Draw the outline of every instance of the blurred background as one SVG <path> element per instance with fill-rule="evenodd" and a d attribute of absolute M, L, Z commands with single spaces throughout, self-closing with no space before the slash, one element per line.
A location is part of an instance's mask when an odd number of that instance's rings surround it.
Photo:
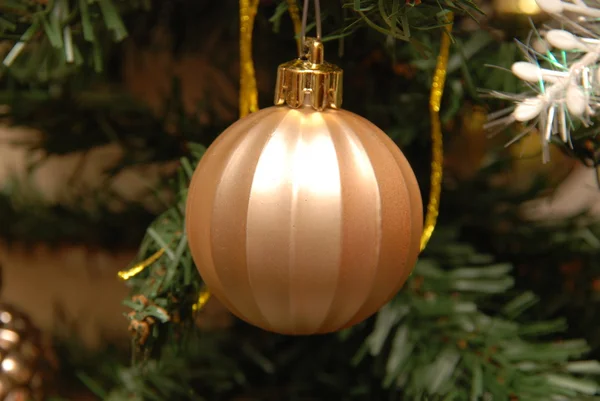
<path fill-rule="evenodd" d="M 200 316 L 193 317 L 193 327 L 227 342 L 227 362 L 218 363 L 218 378 L 183 378 L 207 398 L 163 390 L 173 383 L 148 382 L 146 374 L 126 369 L 140 367 L 140 359 L 129 359 L 138 346 L 131 339 L 131 301 L 145 284 L 119 281 L 117 273 L 151 254 L 144 246 L 148 228 L 181 199 L 181 160 L 194 157 L 191 144 L 209 145 L 220 132 L 238 118 L 239 56 L 239 2 L 232 0 L 80 0 L 0 0 L 0 138 L 0 262 L 3 278 L 0 301 L 23 314 L 51 345 L 53 379 L 45 379 L 44 387 L 58 387 L 56 399 L 172 400 L 183 399 L 292 400 L 294 394 L 310 394 L 302 399 L 443 399 L 451 390 L 470 395 L 473 375 L 455 376 L 451 385 L 430 398 L 408 397 L 399 386 L 383 389 L 379 381 L 385 374 L 385 347 L 367 352 L 373 360 L 354 369 L 339 357 L 352 354 L 378 324 L 371 321 L 354 334 L 358 340 L 335 347 L 337 365 L 324 364 L 332 378 L 309 384 L 310 361 L 298 362 L 301 349 L 322 349 L 332 338 L 292 342 L 247 331 L 213 299 Z M 445 141 L 445 170 L 440 217 L 429 258 L 448 261 L 458 254 L 454 267 L 483 266 L 505 263 L 515 267 L 506 275 L 511 284 L 487 292 L 477 306 L 491 317 L 502 299 L 525 293 L 539 301 L 523 318 L 525 322 L 563 320 L 557 325 L 569 329 L 551 337 L 541 329 L 540 341 L 583 337 L 586 359 L 599 357 L 600 241 L 596 234 L 600 200 L 596 168 L 599 142 L 593 129 L 575 131 L 572 149 L 561 143 L 552 144 L 550 163 L 542 162 L 539 134 L 534 132 L 510 146 L 505 146 L 523 127 L 511 126 L 491 138 L 484 128 L 488 114 L 508 105 L 485 96 L 485 91 L 521 92 L 521 82 L 505 70 L 523 56 L 513 38 L 526 38 L 533 25 L 549 21 L 533 0 L 385 1 L 322 0 L 327 59 L 345 69 L 344 107 L 368 118 L 383 129 L 402 148 L 418 177 L 425 202 L 428 198 L 431 148 L 428 98 L 440 43 L 440 15 L 452 10 L 456 19 L 441 114 Z M 253 50 L 261 108 L 271 106 L 277 65 L 297 56 L 287 1 L 261 0 L 254 29 Z M 242 335 L 259 350 L 259 356 L 245 348 L 243 360 L 232 357 L 231 346 Z M 386 14 L 412 30 L 403 38 L 384 30 Z M 176 344 L 178 340 L 164 338 L 162 325 L 152 332 L 156 344 Z M 290 361 L 270 366 L 269 358 L 288 349 Z M 15 386 L 0 376 L 0 399 Z M 413 280 L 403 296 L 422 296 Z M 165 361 L 164 354 L 148 352 L 145 360 Z M 198 362 L 187 361 L 190 365 L 164 365 L 175 373 Z M 598 387 L 593 378 L 590 390 L 582 393 L 592 398 Z M 439 290 L 450 294 L 464 291 L 446 286 Z M 364 392 L 351 392 L 354 378 Z M 195 297 L 200 277 L 188 292 Z M 290 391 L 301 382 L 305 392 Z M 169 313 L 183 306 L 168 304 Z M 597 367 L 582 373 L 598 374 Z"/>

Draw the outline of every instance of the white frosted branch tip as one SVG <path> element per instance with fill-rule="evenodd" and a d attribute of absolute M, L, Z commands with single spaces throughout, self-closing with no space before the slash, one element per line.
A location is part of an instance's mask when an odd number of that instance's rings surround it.
<path fill-rule="evenodd" d="M 600 17 L 600 10 L 596 8 L 589 7 L 584 3 L 583 5 L 579 4 L 575 4 L 562 2 L 563 12 L 565 11 L 579 14 L 583 16 L 591 17 L 596 18 Z"/>
<path fill-rule="evenodd" d="M 10 67 L 16 59 L 21 53 L 24 50 L 25 44 L 24 42 L 17 42 L 6 56 L 3 61 L 3 63 L 6 67 Z"/>
<path fill-rule="evenodd" d="M 584 16 L 593 17 L 600 17 L 600 10 L 596 8 L 593 8 L 579 2 L 576 3 L 576 4 L 564 2 L 560 0 L 536 0 L 538 5 L 541 10 L 547 13 L 554 14 L 560 14 L 566 11 L 576 13 Z"/>
<path fill-rule="evenodd" d="M 563 3 L 559 0 L 536 0 L 537 3 L 540 9 L 547 13 L 553 13 L 557 14 L 562 12 L 564 8 Z"/>
<path fill-rule="evenodd" d="M 569 32 L 564 30 L 555 29 L 547 32 L 546 35 L 546 39 L 550 45 L 556 48 L 563 50 L 583 50 L 587 48 L 586 44 L 582 42 L 579 38 Z"/>
<path fill-rule="evenodd" d="M 566 101 L 569 112 L 575 116 L 580 117 L 585 113 L 587 107 L 587 103 L 585 95 L 583 91 L 579 86 L 573 84 L 568 87 L 566 94 Z"/>
<path fill-rule="evenodd" d="M 65 26 L 63 30 L 63 35 L 65 47 L 65 57 L 67 62 L 69 63 L 73 63 L 75 58 L 74 55 L 74 49 L 73 45 L 72 32 L 70 26 Z"/>
<path fill-rule="evenodd" d="M 542 80 L 550 82 L 556 82 L 559 80 L 568 76 L 567 72 L 544 69 L 535 64 L 527 62 L 517 62 L 513 64 L 511 69 L 514 75 L 523 80 L 529 82 L 538 82 Z"/>
<path fill-rule="evenodd" d="M 513 64 L 511 69 L 514 75 L 523 80 L 530 82 L 537 82 L 542 78 L 541 69 L 536 65 L 531 63 L 520 61 L 522 62 L 516 62 Z"/>
<path fill-rule="evenodd" d="M 536 97 L 534 98 L 529 98 L 518 104 L 512 114 L 516 121 L 522 122 L 526 122 L 538 117 L 542 110 L 544 103 L 542 99 Z"/>
<path fill-rule="evenodd" d="M 570 141 L 570 118 L 578 119 L 585 125 L 592 123 L 591 117 L 600 111 L 600 38 L 596 34 L 600 17 L 600 0 L 535 0 L 542 11 L 551 14 L 565 29 L 538 30 L 529 46 L 525 46 L 527 59 L 513 64 L 511 70 L 516 77 L 528 83 L 529 88 L 538 95 L 526 98 L 498 93 L 495 97 L 515 102 L 515 107 L 511 114 L 493 121 L 496 126 L 501 123 L 527 123 L 527 131 L 536 127 L 542 140 L 544 160 L 548 158 L 548 146 L 551 136 L 557 134 L 565 143 Z M 554 49 L 559 55 L 554 54 Z"/>

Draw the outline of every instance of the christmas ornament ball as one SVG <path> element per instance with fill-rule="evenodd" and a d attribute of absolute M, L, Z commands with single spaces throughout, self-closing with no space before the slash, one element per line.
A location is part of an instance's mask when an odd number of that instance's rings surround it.
<path fill-rule="evenodd" d="M 373 314 L 397 293 L 411 272 L 419 253 L 423 214 L 420 191 L 412 169 L 400 150 L 387 135 L 369 121 L 351 112 L 326 106 L 336 104 L 336 87 L 323 88 L 325 96 L 318 96 L 319 86 L 313 83 L 312 90 L 289 93 L 277 102 L 295 106 L 280 105 L 261 110 L 239 120 L 222 133 L 207 150 L 193 175 L 188 194 L 186 213 L 186 228 L 190 250 L 204 282 L 216 297 L 236 316 L 265 330 L 283 334 L 302 335 L 333 332 L 359 323 Z M 302 79 L 310 79 L 317 63 L 311 62 L 311 70 L 280 69 L 279 89 L 289 88 L 288 78 L 303 85 Z M 330 75 L 319 82 L 334 82 Z M 329 74 L 332 68 L 322 68 Z"/>
<path fill-rule="evenodd" d="M 7 304 L 0 304 L 0 401 L 21 401 L 42 400 L 44 393 L 44 388 L 47 370 L 44 363 L 43 349 L 40 332 L 34 327 L 26 315 Z"/>
<path fill-rule="evenodd" d="M 186 218 L 188 239 L 192 254 L 203 279 L 216 297 L 238 317 L 266 330 L 287 334 L 309 334 L 335 331 L 359 322 L 373 314 L 398 291 L 408 276 L 417 258 L 422 227 L 422 204 L 418 185 L 410 165 L 394 143 L 372 123 L 350 112 L 342 110 L 316 111 L 309 107 L 294 109 L 284 106 L 275 106 L 257 112 L 237 122 L 224 132 L 206 152 L 195 172 L 189 189 Z"/>

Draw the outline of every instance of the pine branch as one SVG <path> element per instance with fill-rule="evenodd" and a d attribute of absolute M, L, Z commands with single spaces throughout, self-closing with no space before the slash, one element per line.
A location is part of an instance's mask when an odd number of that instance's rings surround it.
<path fill-rule="evenodd" d="M 360 27 L 367 27 L 388 37 L 403 41 L 413 41 L 412 31 L 427 31 L 442 27 L 447 23 L 443 15 L 449 12 L 453 12 L 461 16 L 477 19 L 484 15 L 473 0 L 450 0 L 446 1 L 424 0 L 409 1 L 401 0 L 341 0 L 343 18 L 339 16 L 340 12 L 339 5 L 327 3 L 323 4 L 323 17 L 326 21 L 330 16 L 335 20 L 344 20 L 344 27 L 327 36 L 324 40 L 330 40 L 349 35 Z M 281 24 L 281 18 L 286 18 L 287 2 L 281 2 L 270 20 L 274 24 L 274 28 L 277 32 Z M 309 31 L 314 28 L 314 23 L 308 25 Z"/>
<path fill-rule="evenodd" d="M 118 386 L 101 398 L 106 401 L 137 400 L 182 400 L 217 400 L 221 394 L 227 394 L 231 389 L 244 383 L 244 375 L 231 357 L 224 352 L 223 347 L 225 337 L 221 333 L 219 336 L 204 334 L 201 340 L 197 333 L 192 339 L 180 339 L 176 346 L 170 346 L 165 349 L 160 360 L 150 360 L 128 368 L 121 367 L 118 371 Z"/>
<path fill-rule="evenodd" d="M 17 127 L 21 126 L 36 129 L 44 134 L 41 141 L 15 142 L 31 149 L 43 149 L 47 156 L 61 155 L 91 150 L 96 147 L 112 143 L 117 144 L 123 149 L 127 160 L 126 165 L 115 168 L 113 174 L 128 166 L 177 159 L 183 151 L 185 138 L 190 135 L 190 131 L 198 128 L 192 119 L 185 115 L 181 109 L 170 109 L 166 105 L 159 117 L 144 104 L 123 92 L 79 90 L 56 97 L 45 91 L 16 90 L 14 91 L 0 91 L 0 104 L 8 105 L 8 111 L 1 116 L 8 126 Z M 185 123 L 174 127 L 175 133 L 167 132 L 167 126 L 170 118 L 174 118 Z M 174 89 L 173 96 L 167 101 L 179 106 L 181 100 L 180 94 Z"/>
<path fill-rule="evenodd" d="M 136 0 L 132 1 L 120 0 L 51 0 L 47 1 L 11 0 L 0 3 L 0 39 L 9 39 L 12 43 L 12 47 L 3 57 L 2 68 L 8 68 L 11 73 L 23 81 L 46 81 L 50 79 L 65 78 L 82 67 L 87 67 L 98 73 L 104 70 L 106 41 L 120 42 L 129 35 L 123 20 L 124 15 L 134 12 L 147 11 L 150 6 L 150 0 Z M 45 76 L 46 71 L 51 75 Z"/>
<path fill-rule="evenodd" d="M 187 141 L 192 138 L 208 142 L 220 129 L 219 123 L 200 124 L 196 116 L 189 116 L 184 110 L 178 82 L 173 85 L 172 95 L 166 100 L 161 114 L 157 116 L 143 104 L 122 93 L 83 91 L 54 96 L 45 91 L 26 90 L 0 91 L 0 102 L 9 106 L 0 119 L 10 127 L 26 126 L 44 133 L 35 139 L 12 139 L 11 144 L 33 151 L 43 151 L 43 157 L 35 159 L 26 166 L 28 174 L 33 174 L 53 157 L 79 152 L 85 159 L 85 153 L 97 147 L 111 144 L 119 146 L 123 153 L 119 160 L 100 173 L 107 178 L 92 189 L 79 179 L 77 166 L 73 169 L 71 182 L 67 183 L 57 204 L 51 204 L 39 193 L 29 176 L 24 180 L 9 180 L 0 190 L 0 215 L 5 223 L 0 229 L 0 237 L 9 240 L 92 243 L 110 246 L 131 246 L 139 243 L 149 223 L 165 208 L 169 200 L 159 193 L 166 185 L 171 173 L 158 178 L 158 183 L 148 187 L 148 199 L 128 200 L 111 190 L 113 179 L 129 169 L 156 163 L 173 162 L 187 151 Z M 214 111 L 201 108 L 202 112 L 212 117 Z"/>
<path fill-rule="evenodd" d="M 303 377 L 305 367 L 298 363 L 281 364 L 280 355 L 297 352 L 301 360 L 308 343 L 317 348 L 331 348 L 329 353 L 313 350 L 323 360 L 317 364 L 310 358 L 314 377 L 332 375 L 324 370 L 335 359 L 337 364 L 348 364 L 348 354 L 356 351 L 357 342 L 368 336 L 354 359 L 354 369 L 331 377 L 332 382 L 320 382 L 303 389 L 311 394 L 329 392 L 336 397 L 352 394 L 366 384 L 358 379 L 362 370 L 372 377 L 374 371 L 379 380 L 368 392 L 381 391 L 390 395 L 401 394 L 408 399 L 445 399 L 468 400 L 481 398 L 506 399 L 512 396 L 541 401 L 560 396 L 571 400 L 600 393 L 600 385 L 592 378 L 600 373 L 600 365 L 594 361 L 581 360 L 590 350 L 583 340 L 548 341 L 562 333 L 566 327 L 565 320 L 533 321 L 522 317 L 538 300 L 532 293 L 514 291 L 511 264 L 497 264 L 491 255 L 482 254 L 439 229 L 424 259 L 419 262 L 411 279 L 395 300 L 378 312 L 372 331 L 368 322 L 340 334 L 338 338 L 327 336 L 318 339 L 294 340 L 286 346 L 273 346 L 280 337 L 267 334 L 265 342 L 254 343 L 251 354 L 237 356 L 239 364 L 248 363 L 248 357 L 268 375 L 275 374 L 285 377 Z M 140 250 L 140 260 L 164 247 L 165 253 L 141 274 L 130 281 L 135 298 L 127 304 L 134 310 L 128 315 L 131 320 L 148 324 L 137 331 L 134 340 L 146 358 L 139 362 L 142 366 L 157 358 L 175 337 L 193 328 L 191 309 L 202 284 L 192 263 L 183 230 L 185 197 L 193 165 L 183 160 L 179 178 L 179 202 L 151 226 Z M 345 382 L 349 376 L 357 380 L 351 387 L 338 388 L 336 383 Z M 261 384 L 250 383 L 237 389 L 242 392 Z M 194 158 L 200 157 L 205 148 L 197 147 Z M 283 392 L 294 391 L 294 382 L 290 382 Z"/>
<path fill-rule="evenodd" d="M 49 203 L 42 194 L 37 191 L 34 185 L 21 179 L 9 179 L 0 190 L 0 220 L 4 222 L 0 227 L 0 237 L 3 241 L 31 243 L 43 242 L 52 244 L 59 243 L 83 243 L 87 245 L 98 245 L 110 248 L 130 248 L 137 245 L 147 226 L 155 217 L 155 213 L 148 210 L 142 204 L 122 199 L 109 191 L 89 191 L 72 200 L 72 204 L 66 205 Z M 108 206 L 117 202 L 122 206 L 122 210 L 116 210 Z"/>
<path fill-rule="evenodd" d="M 576 361 L 590 350 L 583 340 L 547 341 L 548 335 L 555 337 L 566 329 L 565 320 L 520 323 L 519 317 L 538 301 L 530 292 L 516 294 L 508 303 L 498 303 L 498 295 L 512 293 L 511 265 L 489 265 L 493 257 L 479 254 L 469 247 L 438 236 L 438 246 L 429 252 L 432 256 L 419 262 L 408 285 L 395 300 L 379 312 L 374 328 L 357 360 L 361 360 L 366 352 L 385 365 L 384 386 L 401 388 L 409 399 L 418 399 L 423 396 L 446 397 L 452 395 L 453 399 L 464 400 L 485 398 L 504 399 L 511 397 L 540 401 L 560 396 L 570 399 L 599 394 L 600 388 L 593 376 L 600 374 L 600 364 L 595 361 Z"/>
<path fill-rule="evenodd" d="M 344 7 L 350 9 L 364 25 L 390 38 L 402 41 L 409 41 L 414 44 L 421 45 L 414 36 L 414 31 L 427 31 L 443 27 L 446 23 L 445 14 L 452 11 L 460 16 L 465 15 L 475 19 L 483 15 L 472 0 L 459 0 L 442 2 L 429 0 L 410 2 L 395 0 L 345 0 Z"/>
<path fill-rule="evenodd" d="M 547 172 L 540 172 L 538 183 L 527 192 L 515 193 L 504 187 L 490 186 L 492 170 L 506 172 L 511 166 L 503 163 L 503 167 L 491 165 L 489 169 L 483 170 L 475 182 L 462 184 L 459 189 L 445 194 L 446 205 L 442 215 L 448 217 L 445 224 L 457 224 L 453 216 L 458 216 L 471 236 L 483 239 L 480 244 L 493 252 L 513 261 L 518 268 L 518 285 L 535 291 L 542 300 L 536 309 L 539 316 L 563 316 L 569 319 L 569 334 L 585 337 L 591 344 L 594 356 L 598 357 L 600 349 L 598 317 L 600 313 L 600 267 L 597 261 L 600 254 L 600 224 L 597 216 L 591 215 L 585 210 L 569 218 L 555 220 L 550 213 L 545 213 L 551 220 L 531 221 L 524 219 L 524 202 L 533 199 L 561 197 L 555 193 L 548 193 L 548 178 L 556 181 L 556 177 L 550 177 Z M 498 205 L 502 208 L 494 208 L 489 205 Z M 585 190 L 595 191 L 594 186 Z M 469 211 L 463 210 L 468 203 Z"/>
<path fill-rule="evenodd" d="M 143 348 L 150 349 L 156 346 L 159 340 L 167 338 L 172 327 L 164 323 L 175 321 L 187 321 L 191 319 L 192 307 L 196 301 L 201 286 L 187 243 L 184 224 L 185 199 L 187 195 L 187 188 L 193 169 L 187 158 L 180 161 L 182 165 L 174 182 L 177 199 L 174 205 L 157 218 L 153 224 L 148 228 L 146 237 L 141 243 L 139 256 L 142 260 L 162 249 L 165 253 L 141 274 L 128 282 L 136 296 L 126 303 L 133 311 L 127 316 L 136 331 L 134 341 Z M 195 159 L 199 160 L 205 150 L 204 146 L 191 144 L 190 149 Z M 154 327 L 154 323 L 163 323 L 159 324 Z M 150 327 L 151 331 L 145 330 Z"/>

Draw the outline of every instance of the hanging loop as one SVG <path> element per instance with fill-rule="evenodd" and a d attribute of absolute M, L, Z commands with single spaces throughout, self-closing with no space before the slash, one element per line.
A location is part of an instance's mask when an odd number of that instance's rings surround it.
<path fill-rule="evenodd" d="M 301 35 L 302 47 L 306 47 L 306 33 L 308 17 L 308 11 L 310 0 L 304 0 L 303 13 L 302 18 Z M 322 26 L 321 17 L 320 0 L 314 0 L 315 11 L 316 33 L 316 39 L 320 41 L 322 37 Z M 302 56 L 302 54 L 299 55 Z"/>
<path fill-rule="evenodd" d="M 279 65 L 274 101 L 275 105 L 286 105 L 293 108 L 298 108 L 309 106 L 318 111 L 322 111 L 327 108 L 340 109 L 342 102 L 342 89 L 343 71 L 338 67 L 325 61 L 323 44 L 321 40 L 322 36 L 322 28 L 320 6 L 320 0 L 314 0 L 316 27 L 316 37 L 306 37 L 309 4 L 311 0 L 305 0 L 303 8 L 300 34 L 299 38 L 301 46 L 298 59 Z M 292 5 L 289 10 L 297 10 Z M 296 0 L 288 0 L 293 4 Z"/>

